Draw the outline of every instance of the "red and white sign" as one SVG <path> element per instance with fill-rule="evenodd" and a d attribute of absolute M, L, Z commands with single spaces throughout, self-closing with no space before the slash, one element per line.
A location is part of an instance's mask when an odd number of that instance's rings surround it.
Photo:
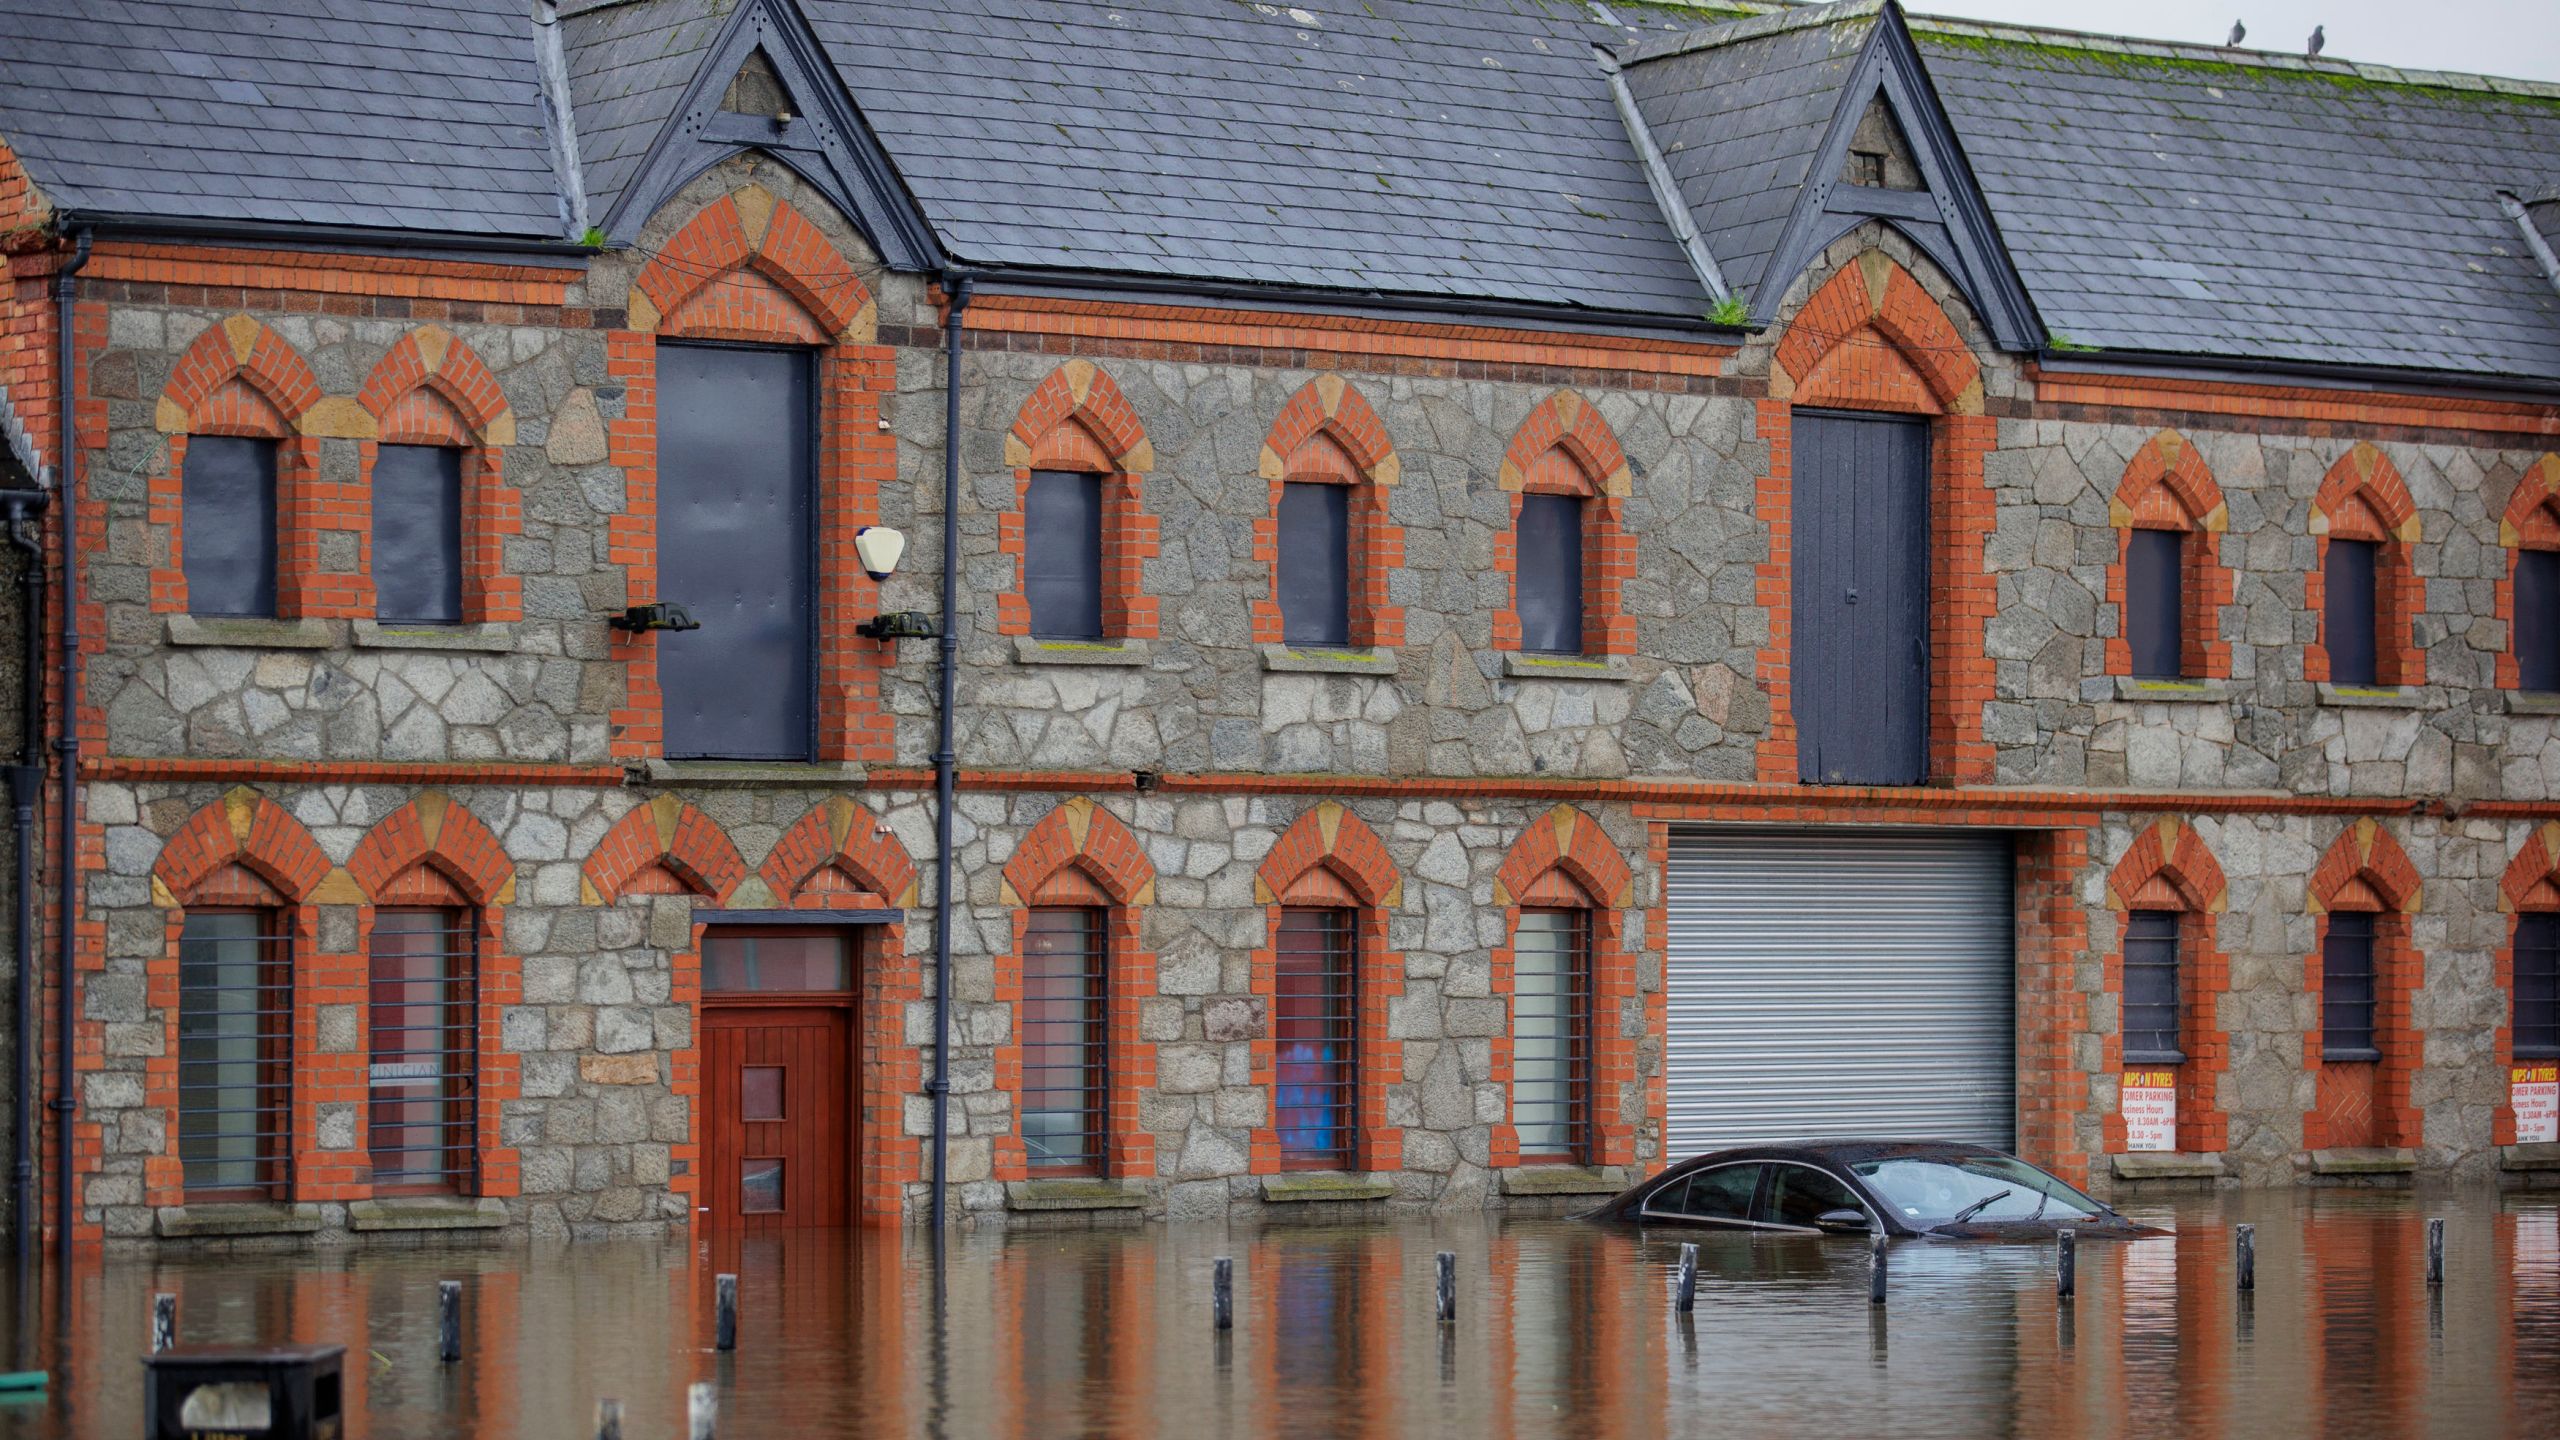
<path fill-rule="evenodd" d="M 2164 1152 L 2176 1150 L 2176 1114 L 2175 1071 L 2164 1070 L 2124 1072 L 2120 1087 L 2120 1111 L 2126 1123 L 2128 1149 L 2135 1152 L 2154 1151 Z"/>
<path fill-rule="evenodd" d="M 2511 1102 L 2516 1119 L 2516 1138 L 2518 1143 L 2560 1142 L 2560 1063 L 2511 1066 Z"/>

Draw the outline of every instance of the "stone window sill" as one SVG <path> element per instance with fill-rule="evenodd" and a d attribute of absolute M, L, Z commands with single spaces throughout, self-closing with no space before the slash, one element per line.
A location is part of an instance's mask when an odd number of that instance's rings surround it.
<path fill-rule="evenodd" d="M 495 1198 L 424 1196 L 350 1202 L 348 1206 L 348 1229 L 358 1232 L 397 1231 L 448 1231 L 498 1229 L 509 1223 L 505 1203 Z"/>
<path fill-rule="evenodd" d="M 2560 1171 L 2560 1142 L 2526 1142 L 2500 1147 L 2499 1164 L 2501 1169 L 2509 1172 Z"/>
<path fill-rule="evenodd" d="M 2341 1147 L 2307 1152 L 2308 1167 L 2314 1175 L 2341 1176 L 2412 1173 L 2417 1169 L 2414 1151 L 2403 1148 L 2367 1148 Z"/>
<path fill-rule="evenodd" d="M 1144 667 L 1152 660 L 1148 641 L 1141 639 L 1090 641 L 1044 640 L 1029 636 L 1016 636 L 1014 640 L 1014 657 L 1018 664 L 1037 665 Z"/>
<path fill-rule="evenodd" d="M 204 617 L 173 614 L 166 623 L 167 642 L 172 646 L 259 649 L 332 649 L 343 641 L 343 622 L 326 619 L 282 619 L 259 617 Z"/>
<path fill-rule="evenodd" d="M 1370 1175 L 1346 1173 L 1303 1172 L 1265 1178 L 1261 1184 L 1261 1198 L 1265 1203 L 1358 1202 L 1385 1200 L 1394 1196 L 1396 1188 L 1392 1180 Z"/>
<path fill-rule="evenodd" d="M 1625 1167 L 1595 1167 L 1560 1165 L 1535 1165 L 1500 1171 L 1501 1191 L 1508 1196 L 1606 1195 L 1618 1193 L 1632 1183 L 1632 1176 Z"/>
<path fill-rule="evenodd" d="M 2424 705 L 2423 691 L 2416 687 L 2379 687 L 2341 686 L 2323 682 L 2317 685 L 2319 704 L 2332 707 L 2419 709 Z"/>
<path fill-rule="evenodd" d="M 314 1203 L 242 1202 L 168 1206 L 159 1208 L 156 1216 L 158 1232 L 163 1238 L 206 1238 L 279 1234 L 311 1234 L 322 1229 L 321 1209 Z"/>
<path fill-rule="evenodd" d="M 1085 1179 L 1054 1179 L 1007 1183 L 1006 1188 L 1008 1208 L 1015 1211 L 1085 1211 L 1137 1209 L 1144 1205 L 1144 1191 L 1120 1181 Z"/>
<path fill-rule="evenodd" d="M 2229 697 L 2227 682 L 2215 678 L 2177 679 L 2116 676 L 2114 680 L 2115 699 L 2126 702 L 2208 704 L 2222 703 Z"/>
<path fill-rule="evenodd" d="M 1596 682 L 1628 682 L 1634 678 L 1627 659 L 1620 656 L 1602 656 L 1594 657 L 1533 655 L 1513 652 L 1503 655 L 1504 674 L 1508 677 Z"/>
<path fill-rule="evenodd" d="M 2112 1172 L 2117 1179 L 2131 1181 L 2159 1179 L 2218 1179 L 2226 1172 L 2221 1155 L 2157 1151 L 2120 1153 L 2109 1156 Z"/>
<path fill-rule="evenodd" d="M 1399 672 L 1397 652 L 1390 650 L 1360 649 L 1309 649 L 1277 644 L 1266 644 L 1260 647 L 1263 668 L 1270 672 L 1394 676 Z"/>
<path fill-rule="evenodd" d="M 833 762 L 771 762 L 651 759 L 636 767 L 648 784 L 710 788 L 794 785 L 861 786 L 868 775 L 864 766 Z"/>
<path fill-rule="evenodd" d="M 513 652 L 517 644 L 514 626 L 495 623 L 448 625 L 386 625 L 378 621 L 358 620 L 351 622 L 352 644 L 357 648 L 403 650 L 494 652 Z"/>
<path fill-rule="evenodd" d="M 2560 692 L 2516 691 L 2497 692 L 2507 713 L 2525 715 L 2560 715 Z"/>

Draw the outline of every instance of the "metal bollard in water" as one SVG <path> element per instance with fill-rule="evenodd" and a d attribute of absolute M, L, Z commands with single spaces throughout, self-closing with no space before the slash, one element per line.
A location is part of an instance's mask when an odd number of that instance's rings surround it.
<path fill-rule="evenodd" d="M 1439 1322 L 1444 1325 L 1454 1324 L 1456 1319 L 1456 1289 L 1455 1256 L 1453 1252 L 1438 1252 L 1436 1259 L 1437 1315 Z"/>
<path fill-rule="evenodd" d="M 709 1382 L 695 1382 L 688 1389 L 688 1408 L 689 1440 L 715 1440 L 718 1404 L 715 1386 Z"/>
<path fill-rule="evenodd" d="M 1887 1239 L 1880 1233 L 1871 1237 L 1870 1290 L 1870 1302 L 1874 1305 L 1886 1304 L 1887 1286 Z"/>
<path fill-rule="evenodd" d="M 2236 1227 L 2235 1239 L 2237 1256 L 2237 1288 L 2242 1292 L 2254 1291 L 2255 1270 L 2254 1225 L 2241 1224 Z"/>
<path fill-rule="evenodd" d="M 733 1274 L 718 1274 L 715 1284 L 715 1349 L 722 1352 L 734 1351 L 736 1347 L 738 1314 L 738 1277 Z"/>
<path fill-rule="evenodd" d="M 1218 1257 L 1214 1260 L 1212 1290 L 1213 1328 L 1219 1332 L 1232 1329 L 1232 1260 L 1228 1257 Z"/>
<path fill-rule="evenodd" d="M 2426 1282 L 2430 1287 L 2442 1287 L 2444 1275 L 2444 1218 L 2432 1217 L 2428 1220 L 2427 1233 Z"/>
<path fill-rule="evenodd" d="M 623 1440 L 623 1403 L 617 1398 L 602 1398 L 597 1401 L 595 1416 L 595 1440 Z"/>
<path fill-rule="evenodd" d="M 438 1282 L 439 1334 L 439 1357 L 441 1362 L 449 1364 L 458 1362 L 461 1357 L 461 1312 L 462 1288 L 460 1281 L 447 1280 Z"/>
<path fill-rule="evenodd" d="M 150 1327 L 150 1351 L 155 1354 L 169 1349 L 176 1344 L 177 1320 L 177 1297 L 171 1293 L 154 1294 Z"/>
<path fill-rule="evenodd" d="M 1682 1314 L 1690 1313 L 1694 1307 L 1699 1259 L 1699 1248 L 1693 1243 L 1682 1243 L 1675 1292 L 1675 1310 Z"/>
<path fill-rule="evenodd" d="M 2065 1226 L 2057 1234 L 2058 1262 L 2056 1293 L 2058 1298 L 2068 1299 L 2076 1295 L 2076 1230 Z"/>

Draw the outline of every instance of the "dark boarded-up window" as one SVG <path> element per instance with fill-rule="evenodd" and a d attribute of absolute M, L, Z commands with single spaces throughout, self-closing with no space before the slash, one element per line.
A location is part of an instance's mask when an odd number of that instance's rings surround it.
<path fill-rule="evenodd" d="M 1278 595 L 1283 621 L 1283 640 L 1290 645 L 1348 646 L 1350 639 L 1349 614 L 1350 563 L 1348 486 L 1310 482 L 1286 482 L 1278 511 Z"/>
<path fill-rule="evenodd" d="M 2560 913 L 2534 912 L 2520 916 L 2516 925 L 2514 954 L 2512 1052 L 2516 1059 L 2548 1060 L 2560 1057 Z"/>
<path fill-rule="evenodd" d="M 2323 947 L 2322 1025 L 2324 1061 L 2366 1061 L 2380 1058 L 2376 1042 L 2375 916 L 2367 913 L 2336 913 L 2330 917 Z"/>
<path fill-rule="evenodd" d="M 2122 1059 L 2129 1064 L 2179 1064 L 2185 1059 L 2180 1046 L 2180 1005 L 2178 963 L 2178 933 L 2180 916 L 2176 912 L 2138 911 L 2129 914 L 2124 946 L 2122 1010 Z"/>
<path fill-rule="evenodd" d="M 2530 691 L 2560 691 L 2560 551 L 2523 550 L 2516 555 L 2513 583 L 2513 639 L 2521 688 Z"/>
<path fill-rule="evenodd" d="M 1101 476 L 1066 472 L 1034 472 L 1026 495 L 1024 583 L 1032 635 L 1046 639 L 1097 640 L 1103 638 L 1101 569 L 1102 531 Z"/>
<path fill-rule="evenodd" d="M 2378 683 L 2376 600 L 2378 546 L 2375 542 L 2333 539 L 2329 542 L 2324 577 L 2325 609 L 2323 641 L 2328 653 L 2331 684 L 2370 686 Z"/>
<path fill-rule="evenodd" d="M 181 544 L 191 612 L 211 616 L 271 616 L 275 614 L 277 537 L 276 510 L 277 445 L 273 440 L 236 437 L 196 436 L 187 441 L 182 476 Z"/>
<path fill-rule="evenodd" d="M 379 620 L 410 623 L 454 623 L 462 620 L 462 451 L 444 446 L 384 445 L 378 448 L 373 474 L 373 571 Z"/>
<path fill-rule="evenodd" d="M 1527 494 L 1523 496 L 1516 529 L 1517 604 L 1524 652 L 1577 655 L 1583 652 L 1583 499 L 1571 495 Z"/>
<path fill-rule="evenodd" d="M 2173 678 L 2182 674 L 2183 552 L 2185 536 L 2182 532 L 2152 529 L 2134 529 L 2128 540 L 2124 616 L 2134 676 L 2148 678 Z"/>

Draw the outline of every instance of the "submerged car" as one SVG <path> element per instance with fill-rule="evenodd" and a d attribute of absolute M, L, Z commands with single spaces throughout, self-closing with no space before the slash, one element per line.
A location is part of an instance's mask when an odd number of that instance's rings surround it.
<path fill-rule="evenodd" d="M 2045 1238 L 2066 1227 L 2093 1238 L 2133 1238 L 2164 1233 L 2126 1220 L 2110 1207 L 2031 1164 L 1987 1147 L 1945 1142 L 1833 1141 L 1734 1148 L 1690 1159 L 1627 1190 L 1580 1218 L 1762 1231 L 1975 1239 Z"/>

